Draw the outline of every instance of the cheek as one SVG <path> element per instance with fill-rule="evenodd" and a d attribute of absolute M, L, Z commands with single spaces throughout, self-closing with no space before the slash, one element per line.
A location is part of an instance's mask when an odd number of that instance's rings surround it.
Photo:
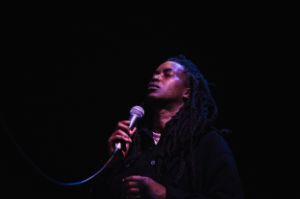
<path fill-rule="evenodd" d="M 182 87 L 182 83 L 180 81 L 176 80 L 168 82 L 165 86 L 166 89 L 171 90 L 177 90 Z"/>
<path fill-rule="evenodd" d="M 181 86 L 177 86 L 173 85 L 173 87 L 169 87 L 164 89 L 162 92 L 163 93 L 168 96 L 174 96 L 172 97 L 182 96 L 183 92 L 182 88 Z"/>
<path fill-rule="evenodd" d="M 179 93 L 181 92 L 186 88 L 184 84 L 182 83 L 184 82 L 178 81 L 174 82 L 172 83 L 174 84 L 171 84 L 168 86 L 169 90 L 173 90 L 175 92 Z"/>

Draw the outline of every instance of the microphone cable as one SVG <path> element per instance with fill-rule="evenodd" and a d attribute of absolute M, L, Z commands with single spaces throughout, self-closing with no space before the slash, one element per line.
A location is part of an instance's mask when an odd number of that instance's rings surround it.
<path fill-rule="evenodd" d="M 39 174 L 49 181 L 57 185 L 64 186 L 68 186 L 68 187 L 72 186 L 76 186 L 81 185 L 91 180 L 101 173 L 111 162 L 115 157 L 116 155 L 120 150 L 117 148 L 116 148 L 110 157 L 103 166 L 99 169 L 93 174 L 86 178 L 78 181 L 67 182 L 63 182 L 56 179 L 46 174 L 41 168 L 37 166 L 31 158 L 26 154 L 22 148 L 16 141 L 16 140 L 13 135 L 9 132 L 8 128 L 4 123 L 4 116 L 1 120 L 3 130 L 8 136 L 11 141 L 21 155 Z"/>

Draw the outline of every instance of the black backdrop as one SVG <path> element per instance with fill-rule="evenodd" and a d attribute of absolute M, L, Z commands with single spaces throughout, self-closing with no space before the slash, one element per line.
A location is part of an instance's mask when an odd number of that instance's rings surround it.
<path fill-rule="evenodd" d="M 97 18 L 93 20 L 62 20 L 21 18 L 8 26 L 7 64 L 3 73 L 2 100 L 2 139 L 5 163 L 3 188 L 12 196 L 16 195 L 44 197 L 48 196 L 69 198 L 80 195 L 85 199 L 90 184 L 78 187 L 61 187 L 53 184 L 40 176 L 32 166 L 25 161 L 7 135 L 7 131 L 13 135 L 15 140 L 32 160 L 49 175 L 59 180 L 70 181 L 81 179 L 89 175 L 102 166 L 107 159 L 106 150 L 106 140 L 118 120 L 127 118 L 129 109 L 142 101 L 146 84 L 154 68 L 170 56 L 183 54 L 192 59 L 200 68 L 210 83 L 214 95 L 221 113 L 217 122 L 218 127 L 233 129 L 228 139 L 236 158 L 245 192 L 248 198 L 268 198 L 273 195 L 271 178 L 273 172 L 270 168 L 272 156 L 264 151 L 265 146 L 263 141 L 255 139 L 253 123 L 258 124 L 259 120 L 251 121 L 248 113 L 259 109 L 248 104 L 256 100 L 244 94 L 245 88 L 250 93 L 257 85 L 248 82 L 249 76 L 253 74 L 249 58 L 244 59 L 235 54 L 227 53 L 225 49 L 219 50 L 222 43 L 218 41 L 219 37 L 214 28 L 214 24 L 208 27 L 195 19 L 186 21 L 186 18 L 164 19 L 143 15 L 145 16 L 126 16 L 115 19 Z"/>

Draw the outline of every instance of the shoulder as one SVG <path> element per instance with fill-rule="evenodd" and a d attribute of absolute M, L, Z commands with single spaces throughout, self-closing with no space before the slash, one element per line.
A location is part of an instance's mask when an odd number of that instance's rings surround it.
<path fill-rule="evenodd" d="M 220 170 L 225 170 L 229 173 L 234 172 L 232 173 L 237 173 L 236 168 L 236 162 L 234 156 L 228 143 L 226 139 L 219 130 L 212 130 L 203 135 L 195 147 L 193 151 L 193 155 L 195 162 L 195 164 L 199 166 L 199 168 L 205 168 L 207 173 L 208 172 L 214 173 L 217 170 L 222 171 Z"/>
<path fill-rule="evenodd" d="M 211 155 L 217 156 L 219 155 L 230 154 L 232 153 L 227 141 L 223 134 L 222 134 L 220 130 L 216 129 L 212 129 L 208 131 L 203 135 L 201 137 L 195 146 L 195 151 L 196 149 L 197 153 L 204 153 L 208 155 L 210 154 Z"/>

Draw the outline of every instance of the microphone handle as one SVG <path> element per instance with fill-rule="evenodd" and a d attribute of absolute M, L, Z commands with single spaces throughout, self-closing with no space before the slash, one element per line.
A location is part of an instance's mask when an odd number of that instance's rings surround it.
<path fill-rule="evenodd" d="M 138 116 L 135 114 L 134 114 L 130 117 L 130 121 L 129 128 L 131 130 L 133 130 L 134 127 L 137 119 L 138 119 Z M 121 150 L 122 147 L 121 142 L 117 142 L 116 144 L 115 142 L 115 150 Z M 132 137 L 130 134 L 129 137 Z"/>

